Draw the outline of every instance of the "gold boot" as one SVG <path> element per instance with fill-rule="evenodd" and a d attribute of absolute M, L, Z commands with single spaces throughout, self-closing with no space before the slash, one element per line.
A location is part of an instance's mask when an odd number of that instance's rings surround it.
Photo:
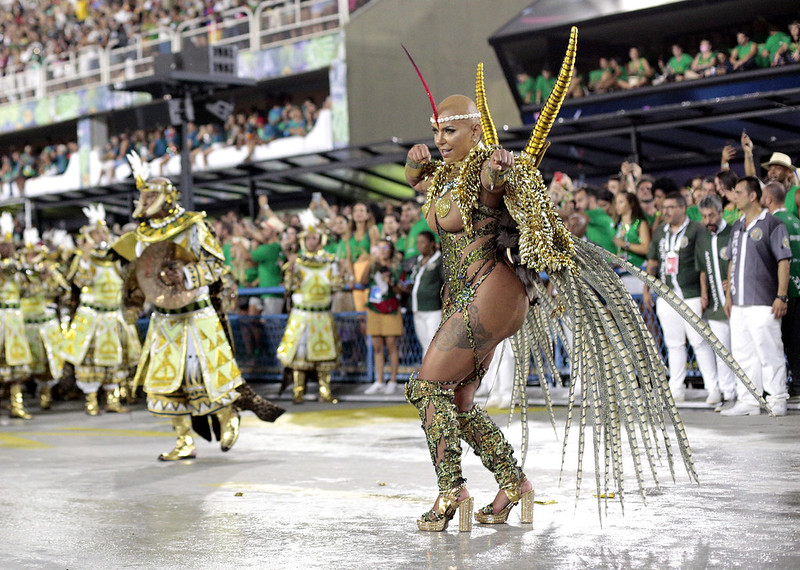
<path fill-rule="evenodd" d="M 293 382 L 293 404 L 302 404 L 305 391 L 305 372 L 301 370 L 292 370 Z"/>
<path fill-rule="evenodd" d="M 98 401 L 98 396 L 97 392 L 85 393 L 85 410 L 86 414 L 92 416 L 96 416 L 100 413 Z"/>
<path fill-rule="evenodd" d="M 129 411 L 127 407 L 123 406 L 120 399 L 120 388 L 115 386 L 114 390 L 106 390 L 106 412 L 119 413 L 126 413 Z"/>
<path fill-rule="evenodd" d="M 177 435 L 177 439 L 174 449 L 167 453 L 162 453 L 158 459 L 162 461 L 174 461 L 195 458 L 195 447 L 193 443 L 193 439 L 190 434 L 191 428 L 191 416 L 185 415 L 183 416 L 175 416 L 172 420 L 174 429 Z"/>
<path fill-rule="evenodd" d="M 337 404 L 339 401 L 332 396 L 330 385 L 331 379 L 331 375 L 330 371 L 318 371 L 319 393 L 319 400 L 326 403 Z"/>
<path fill-rule="evenodd" d="M 220 424 L 220 446 L 222 451 L 226 452 L 230 450 L 238 439 L 240 422 L 238 411 L 232 406 L 226 406 L 215 414 Z"/>
<path fill-rule="evenodd" d="M 11 385 L 9 389 L 10 401 L 10 418 L 28 419 L 32 419 L 31 415 L 27 413 L 24 407 L 22 390 L 20 384 L 16 383 Z"/>
<path fill-rule="evenodd" d="M 48 384 L 42 384 L 39 397 L 40 405 L 40 410 L 48 410 L 51 408 L 52 398 L 52 387 Z"/>

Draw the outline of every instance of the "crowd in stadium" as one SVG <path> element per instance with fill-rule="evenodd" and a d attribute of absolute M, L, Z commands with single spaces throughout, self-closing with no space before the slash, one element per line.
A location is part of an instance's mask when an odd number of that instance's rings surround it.
<path fill-rule="evenodd" d="M 679 42 L 670 46 L 670 54 L 665 61 L 666 54 L 654 53 L 651 60 L 644 56 L 638 47 L 630 47 L 627 63 L 620 57 L 603 56 L 599 58 L 597 68 L 588 68 L 587 77 L 575 71 L 569 91 L 569 97 L 580 97 L 585 95 L 632 89 L 650 85 L 696 79 L 731 73 L 800 63 L 800 21 L 793 20 L 786 27 L 789 33 L 774 25 L 753 26 L 759 31 L 754 32 L 752 39 L 749 33 L 741 30 L 735 33 L 735 45 L 727 38 L 716 33 L 713 40 L 702 38 L 693 56 Z M 517 75 L 517 88 L 520 97 L 525 104 L 541 104 L 552 90 L 556 80 L 551 69 L 546 67 L 535 78 L 523 69 Z"/>

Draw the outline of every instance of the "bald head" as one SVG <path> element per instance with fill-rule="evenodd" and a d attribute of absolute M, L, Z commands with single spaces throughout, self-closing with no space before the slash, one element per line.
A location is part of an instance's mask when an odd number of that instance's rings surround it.
<path fill-rule="evenodd" d="M 473 100 L 468 97 L 461 95 L 452 95 L 441 101 L 437 108 L 440 123 L 447 121 L 447 117 L 470 115 L 472 116 L 462 119 L 468 121 L 473 124 L 479 124 L 480 120 L 480 115 L 476 105 Z"/>

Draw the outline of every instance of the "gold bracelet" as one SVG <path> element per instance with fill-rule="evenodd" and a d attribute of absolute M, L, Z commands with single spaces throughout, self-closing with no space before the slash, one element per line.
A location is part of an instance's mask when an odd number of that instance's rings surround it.
<path fill-rule="evenodd" d="M 419 163 L 414 161 L 407 157 L 406 160 L 406 166 L 407 166 L 414 170 L 422 170 L 425 165 L 425 163 Z"/>

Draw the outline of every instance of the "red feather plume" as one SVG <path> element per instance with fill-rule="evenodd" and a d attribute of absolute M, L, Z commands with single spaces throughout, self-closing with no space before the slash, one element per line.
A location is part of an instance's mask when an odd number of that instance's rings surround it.
<path fill-rule="evenodd" d="M 437 128 L 439 127 L 438 120 L 438 115 L 434 98 L 420 70 L 408 50 L 401 43 L 401 46 L 405 52 L 412 64 L 416 72 L 420 79 L 427 94 L 431 106 L 433 111 L 433 115 Z"/>

